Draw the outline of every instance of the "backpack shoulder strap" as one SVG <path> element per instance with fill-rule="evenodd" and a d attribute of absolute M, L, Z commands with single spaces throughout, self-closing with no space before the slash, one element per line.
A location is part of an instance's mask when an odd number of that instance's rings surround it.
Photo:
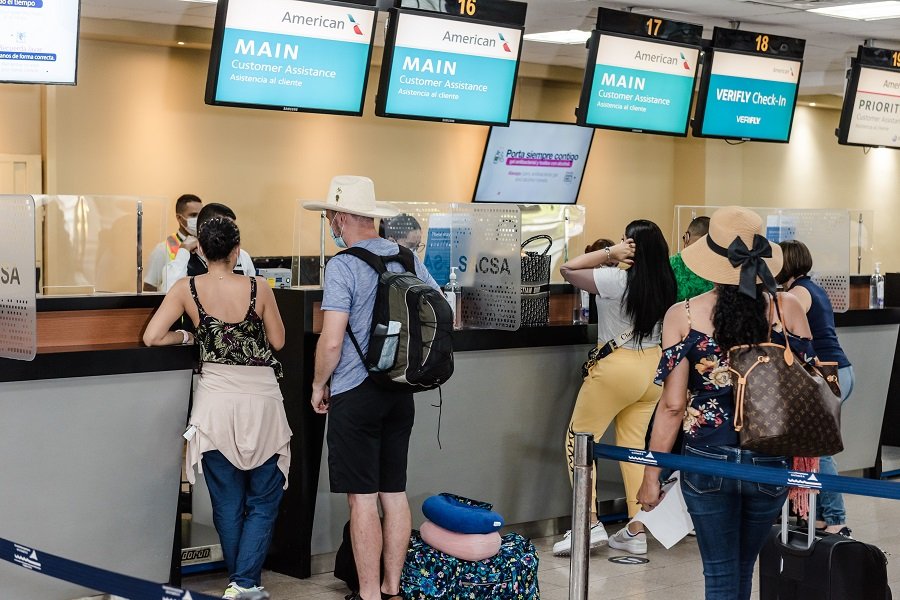
<path fill-rule="evenodd" d="M 338 255 L 348 255 L 353 256 L 364 262 L 374 269 L 379 275 L 387 271 L 384 258 L 366 249 L 358 247 L 351 247 L 338 253 Z"/>
<path fill-rule="evenodd" d="M 404 246 L 398 245 L 399 251 L 396 261 L 401 263 L 405 270 L 413 275 L 417 275 L 415 265 L 415 260 L 413 252 L 408 248 Z"/>

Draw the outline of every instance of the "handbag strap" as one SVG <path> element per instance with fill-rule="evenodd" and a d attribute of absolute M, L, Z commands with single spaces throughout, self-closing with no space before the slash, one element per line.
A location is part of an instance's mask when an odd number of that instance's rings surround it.
<path fill-rule="evenodd" d="M 783 317 L 783 312 L 781 306 L 781 302 L 780 295 L 776 292 L 773 299 L 774 301 L 769 303 L 775 305 L 775 309 L 778 321 L 781 325 L 783 334 L 785 339 L 784 348 L 784 359 L 787 365 L 789 366 L 793 365 L 794 359 L 794 355 L 791 348 L 788 336 L 788 330 Z M 771 343 L 771 322 L 770 320 L 769 340 Z"/>
<path fill-rule="evenodd" d="M 729 370 L 737 376 L 737 382 L 734 387 L 735 403 L 735 409 L 734 428 L 736 432 L 740 432 L 743 428 L 744 406 L 744 401 L 747 379 L 751 372 L 759 365 L 769 362 L 769 357 L 766 355 L 757 356 L 756 362 L 747 369 L 746 373 L 742 373 L 730 367 Z"/>

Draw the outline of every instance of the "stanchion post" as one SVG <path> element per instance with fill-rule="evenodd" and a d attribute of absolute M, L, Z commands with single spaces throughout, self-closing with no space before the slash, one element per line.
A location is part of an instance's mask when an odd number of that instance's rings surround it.
<path fill-rule="evenodd" d="M 583 433 L 576 433 L 574 450 L 573 495 L 572 519 L 569 600 L 586 600 L 588 595 L 590 514 L 593 480 L 593 438 L 591 434 Z"/>

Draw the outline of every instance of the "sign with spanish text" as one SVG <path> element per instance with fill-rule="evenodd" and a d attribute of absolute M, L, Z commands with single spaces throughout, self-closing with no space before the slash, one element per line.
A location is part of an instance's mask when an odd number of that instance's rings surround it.
<path fill-rule="evenodd" d="M 377 12 L 372 8 L 349 4 L 296 0 L 224 0 L 219 5 L 207 89 L 207 103 L 293 111 L 326 112 L 361 115 Z"/>
<path fill-rule="evenodd" d="M 0 0 L 0 82 L 67 84 L 76 84 L 80 0 Z"/>
<path fill-rule="evenodd" d="M 392 21 L 376 111 L 377 115 L 455 122 L 494 124 L 507 124 L 509 120 L 521 47 L 521 29 L 438 16 L 400 11 L 391 13 Z"/>
<path fill-rule="evenodd" d="M 900 147 L 900 71 L 861 67 L 847 133 L 847 142 L 856 145 L 894 147 Z"/>
<path fill-rule="evenodd" d="M 583 106 L 583 118 L 579 122 L 584 125 L 647 132 L 686 135 L 699 56 L 700 48 L 595 32 L 596 55 L 589 95 Z"/>

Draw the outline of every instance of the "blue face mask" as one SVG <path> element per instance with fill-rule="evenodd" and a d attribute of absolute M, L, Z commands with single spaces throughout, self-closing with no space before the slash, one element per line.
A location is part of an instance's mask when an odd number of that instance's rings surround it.
<path fill-rule="evenodd" d="M 334 233 L 333 226 L 330 226 L 329 228 L 334 242 L 337 247 L 343 249 L 348 247 L 345 241 L 342 236 L 343 226 L 341 231 L 341 235 L 337 235 Z"/>

